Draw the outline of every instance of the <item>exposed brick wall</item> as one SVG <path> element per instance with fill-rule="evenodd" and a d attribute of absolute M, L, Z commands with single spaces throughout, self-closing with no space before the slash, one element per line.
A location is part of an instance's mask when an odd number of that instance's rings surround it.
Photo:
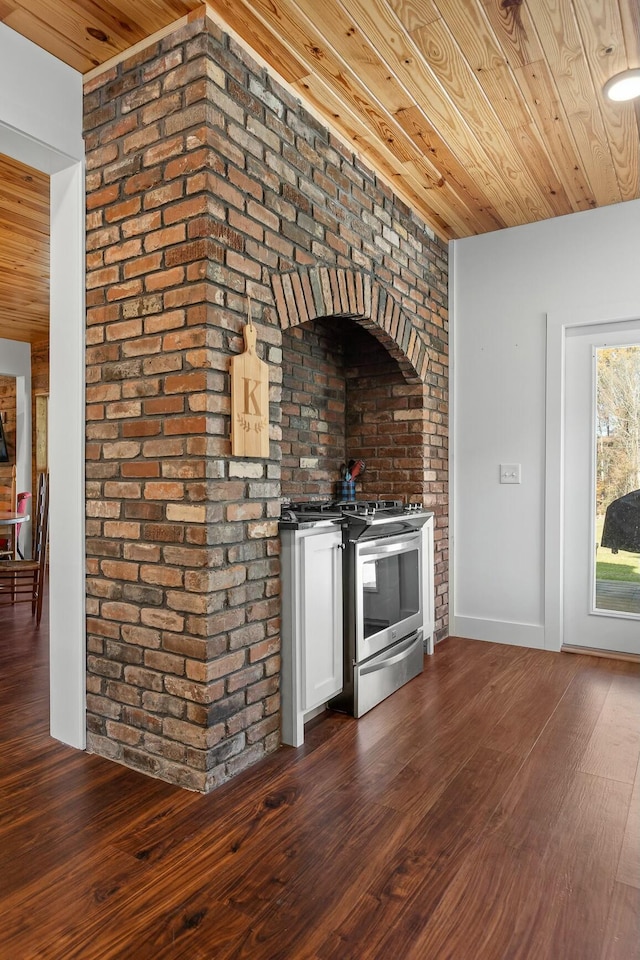
<path fill-rule="evenodd" d="M 88 742 L 91 749 L 142 770 L 200 790 L 208 790 L 276 748 L 279 742 L 279 508 L 281 460 L 290 481 L 293 450 L 283 377 L 282 322 L 272 278 L 319 264 L 358 271 L 375 280 L 374 290 L 390 289 L 410 320 L 411 346 L 379 329 L 402 365 L 426 367 L 426 347 L 415 348 L 416 335 L 430 345 L 426 378 L 439 378 L 437 403 L 446 403 L 446 249 L 383 184 L 212 21 L 198 19 L 85 84 L 87 163 L 87 390 Z M 270 459 L 241 461 L 231 456 L 229 358 L 241 351 L 247 294 L 253 298 L 259 353 L 270 367 Z M 330 356 L 326 335 L 315 332 L 319 363 L 313 375 L 330 379 L 343 361 Z M 446 447 L 446 419 L 436 429 Z M 438 518 L 444 545 L 446 513 Z M 437 470 L 445 497 L 446 472 Z M 424 392 L 417 376 L 410 389 Z M 377 314 L 369 323 L 378 336 Z M 286 415 L 289 440 L 282 435 Z"/>
<path fill-rule="evenodd" d="M 359 348 L 349 350 L 347 375 L 348 393 L 347 443 L 353 457 L 365 459 L 366 469 L 360 481 L 363 497 L 382 498 L 398 498 L 410 503 L 425 500 L 422 403 L 424 389 L 422 384 L 408 384 L 394 361 L 379 343 L 365 333 L 356 339 Z"/>
<path fill-rule="evenodd" d="M 335 497 L 335 482 L 340 478 L 340 469 L 346 458 L 346 377 L 344 365 L 344 336 L 337 322 L 310 321 L 307 325 L 286 331 L 283 338 L 282 439 L 282 496 L 296 498 L 310 496 Z"/>
<path fill-rule="evenodd" d="M 376 339 L 356 324 L 330 318 L 323 321 L 310 321 L 286 331 L 283 337 L 282 460 L 282 495 L 286 497 L 334 497 L 342 466 L 351 459 L 363 458 L 369 466 L 357 481 L 357 496 L 373 498 L 390 497 L 421 500 L 423 495 L 421 419 L 410 419 L 412 410 L 422 410 L 423 385 L 407 384 L 397 363 Z M 400 413 L 405 419 L 393 419 Z"/>

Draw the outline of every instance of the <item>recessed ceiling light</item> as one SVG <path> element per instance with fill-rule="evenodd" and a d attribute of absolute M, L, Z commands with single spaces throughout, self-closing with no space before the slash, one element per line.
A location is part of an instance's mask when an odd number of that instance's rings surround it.
<path fill-rule="evenodd" d="M 603 89 L 606 96 L 613 101 L 627 101 L 640 96 L 640 68 L 634 68 L 622 72 L 608 80 Z"/>

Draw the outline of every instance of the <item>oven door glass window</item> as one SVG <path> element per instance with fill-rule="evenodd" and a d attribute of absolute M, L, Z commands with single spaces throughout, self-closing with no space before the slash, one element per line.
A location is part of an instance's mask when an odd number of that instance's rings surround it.
<path fill-rule="evenodd" d="M 363 558 L 361 572 L 363 615 L 363 631 L 364 639 L 370 637 L 382 630 L 391 627 L 420 612 L 419 567 L 419 549 L 412 549 L 405 552 Z"/>

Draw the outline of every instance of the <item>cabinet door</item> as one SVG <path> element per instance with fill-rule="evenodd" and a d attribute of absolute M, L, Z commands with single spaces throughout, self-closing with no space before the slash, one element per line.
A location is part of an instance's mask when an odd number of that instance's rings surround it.
<path fill-rule="evenodd" d="M 302 587 L 301 594 L 302 606 L 301 615 L 302 625 L 301 676 L 302 708 L 305 712 L 326 701 L 342 689 L 343 681 L 342 606 L 342 539 L 340 530 L 332 530 L 325 533 L 305 537 L 302 542 Z"/>

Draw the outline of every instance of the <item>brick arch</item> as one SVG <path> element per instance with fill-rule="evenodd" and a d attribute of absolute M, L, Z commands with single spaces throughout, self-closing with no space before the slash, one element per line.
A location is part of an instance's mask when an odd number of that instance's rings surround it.
<path fill-rule="evenodd" d="M 429 361 L 429 350 L 424 337 L 390 293 L 364 272 L 326 267 L 314 267 L 272 276 L 271 280 L 279 323 L 283 330 L 308 321 L 330 316 L 355 320 L 381 342 L 397 362 L 406 381 L 412 383 L 425 383 Z"/>

